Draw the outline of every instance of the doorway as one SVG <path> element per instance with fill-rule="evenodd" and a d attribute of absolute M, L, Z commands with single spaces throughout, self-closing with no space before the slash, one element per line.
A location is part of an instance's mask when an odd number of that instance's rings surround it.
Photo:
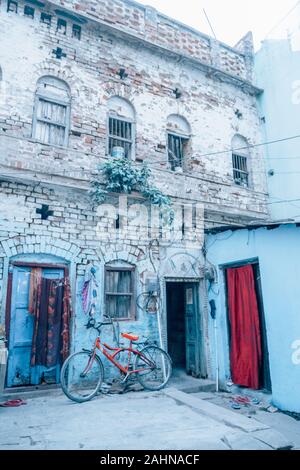
<path fill-rule="evenodd" d="M 256 261 L 229 267 L 226 268 L 227 304 L 229 331 L 230 357 L 230 362 L 232 378 L 233 382 L 243 387 L 255 389 L 263 389 L 271 393 L 271 384 L 267 338 L 259 263 Z"/>
<path fill-rule="evenodd" d="M 201 341 L 199 302 L 198 298 L 199 294 L 199 282 L 166 281 L 166 288 L 167 324 L 168 351 L 172 359 L 174 368 L 183 371 L 198 378 L 201 374 L 201 363 L 200 359 Z"/>
<path fill-rule="evenodd" d="M 64 266 L 36 265 L 29 263 L 16 263 L 11 265 L 8 282 L 8 289 L 6 315 L 6 330 L 8 334 L 8 347 L 9 348 L 6 387 L 15 387 L 28 385 L 55 384 L 59 382 L 60 369 L 62 362 L 62 353 L 69 346 L 64 343 L 68 340 L 69 316 L 68 318 L 69 303 L 65 295 L 65 282 L 67 270 Z"/>

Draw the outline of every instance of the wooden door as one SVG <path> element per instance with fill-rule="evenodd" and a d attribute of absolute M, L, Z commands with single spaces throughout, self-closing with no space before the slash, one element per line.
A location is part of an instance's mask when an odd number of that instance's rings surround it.
<path fill-rule="evenodd" d="M 185 304 L 185 317 L 186 339 L 186 372 L 191 375 L 198 377 L 201 375 L 200 366 L 200 348 L 201 334 L 199 327 L 200 322 L 198 320 L 199 315 L 198 284 L 196 283 L 188 283 L 184 285 L 185 296 L 184 294 Z"/>
<path fill-rule="evenodd" d="M 7 387 L 31 384 L 31 371 L 30 362 L 31 350 L 34 322 L 34 317 L 28 313 L 29 293 L 30 275 L 31 269 L 26 267 L 14 267 L 13 273 L 11 310 L 10 323 L 9 348 L 7 379 Z"/>
<path fill-rule="evenodd" d="M 14 266 L 13 271 L 11 301 L 8 366 L 7 377 L 7 387 L 40 384 L 44 375 L 49 373 L 55 376 L 55 381 L 59 382 L 59 366 L 55 366 L 55 371 L 50 371 L 47 367 L 41 366 L 31 367 L 30 363 L 33 333 L 34 327 L 34 315 L 30 314 L 28 310 L 31 267 Z M 42 277 L 52 279 L 60 279 L 64 277 L 64 273 L 63 269 L 48 268 L 42 270 Z"/>

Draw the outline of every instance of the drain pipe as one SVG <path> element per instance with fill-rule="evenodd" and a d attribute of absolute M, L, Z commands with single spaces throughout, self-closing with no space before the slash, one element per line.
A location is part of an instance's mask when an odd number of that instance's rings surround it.
<path fill-rule="evenodd" d="M 213 299 L 209 301 L 210 307 L 210 313 L 212 320 L 213 318 L 214 326 L 214 335 L 215 351 L 215 355 L 216 375 L 216 392 L 220 391 L 219 390 L 219 369 L 218 350 L 218 346 L 217 325 L 216 312 L 216 308 L 215 299 L 214 301 Z"/>

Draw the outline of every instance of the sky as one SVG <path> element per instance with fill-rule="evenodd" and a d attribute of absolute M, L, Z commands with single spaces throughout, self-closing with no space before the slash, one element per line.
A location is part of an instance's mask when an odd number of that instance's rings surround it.
<path fill-rule="evenodd" d="M 140 3 L 152 6 L 161 12 L 197 29 L 207 34 L 212 35 L 212 33 L 205 16 L 203 9 L 205 9 L 216 35 L 217 39 L 233 46 L 250 30 L 253 32 L 256 50 L 259 49 L 261 41 L 266 37 L 269 32 L 288 12 L 299 1 L 295 0 L 181 0 L 136 0 Z"/>

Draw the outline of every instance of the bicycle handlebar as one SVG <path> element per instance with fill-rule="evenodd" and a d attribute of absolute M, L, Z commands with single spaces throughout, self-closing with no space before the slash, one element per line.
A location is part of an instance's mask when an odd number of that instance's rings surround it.
<path fill-rule="evenodd" d="M 91 318 L 87 321 L 89 322 L 85 325 L 87 329 L 93 328 L 97 330 L 100 334 L 101 327 L 107 325 L 111 325 L 111 322 L 100 322 L 96 323 L 96 320 L 92 318 Z"/>

